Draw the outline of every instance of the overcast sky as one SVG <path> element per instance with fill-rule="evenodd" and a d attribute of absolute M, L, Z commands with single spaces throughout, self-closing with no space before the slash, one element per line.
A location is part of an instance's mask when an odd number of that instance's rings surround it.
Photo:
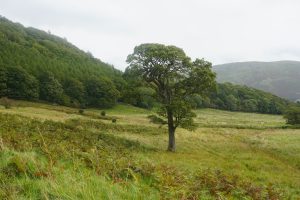
<path fill-rule="evenodd" d="M 63 37 L 83 50 L 92 52 L 94 56 L 123 70 L 126 66 L 126 56 L 132 52 L 134 47 L 142 43 L 161 43 L 175 45 L 184 49 L 188 56 L 195 58 L 204 58 L 215 64 L 242 61 L 251 61 L 300 60 L 300 0 L 295 0 L 0 0 L 0 14 L 13 21 L 19 22 L 26 26 L 30 26 L 49 31 L 53 34 Z"/>

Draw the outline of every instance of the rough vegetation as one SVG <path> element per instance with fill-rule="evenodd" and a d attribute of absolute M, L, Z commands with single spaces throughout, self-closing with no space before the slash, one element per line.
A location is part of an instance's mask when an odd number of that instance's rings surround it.
<path fill-rule="evenodd" d="M 115 109 L 105 110 L 107 117 L 119 118 L 116 124 L 110 121 L 96 118 L 99 114 L 100 110 L 86 109 L 84 115 L 80 115 L 77 109 L 40 104 L 13 101 L 11 109 L 0 108 L 0 199 L 140 199 L 297 199 L 300 195 L 299 168 L 300 164 L 299 131 L 295 129 L 283 129 L 285 122 L 281 116 L 240 113 L 234 113 L 206 109 L 197 111 L 197 117 L 196 122 L 202 127 L 193 132 L 178 129 L 178 153 L 166 153 L 165 148 L 165 141 L 167 137 L 167 130 L 165 126 L 151 124 L 146 116 L 153 114 L 148 111 L 128 106 L 120 105 Z M 206 127 L 201 126 L 210 120 L 210 125 Z"/>

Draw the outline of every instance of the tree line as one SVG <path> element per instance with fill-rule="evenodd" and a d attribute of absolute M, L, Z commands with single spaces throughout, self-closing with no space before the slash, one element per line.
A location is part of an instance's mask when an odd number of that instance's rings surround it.
<path fill-rule="evenodd" d="M 197 94 L 192 95 L 189 97 L 193 108 L 212 108 L 233 111 L 253 112 L 262 113 L 275 114 L 279 114 L 283 113 L 286 108 L 290 103 L 289 101 L 266 92 L 245 86 L 230 84 L 232 83 L 226 83 L 220 84 L 219 82 L 216 86 L 216 89 L 205 96 Z M 127 68 L 123 75 L 123 76 L 127 83 L 126 87 L 124 88 L 125 92 L 122 97 L 122 101 L 139 107 L 146 108 L 150 108 L 155 107 L 158 103 L 155 98 L 155 90 L 148 86 L 146 82 L 140 77 L 135 76 L 131 69 Z"/>
<path fill-rule="evenodd" d="M 58 79 L 49 71 L 44 71 L 37 77 L 29 73 L 21 67 L 0 67 L 0 97 L 6 97 L 14 99 L 18 99 L 34 101 L 40 100 L 67 106 L 78 107 L 103 107 L 105 108 L 114 106 L 120 94 L 111 80 L 99 77 L 92 77 L 82 82 L 76 79 L 67 77 L 62 81 Z"/>

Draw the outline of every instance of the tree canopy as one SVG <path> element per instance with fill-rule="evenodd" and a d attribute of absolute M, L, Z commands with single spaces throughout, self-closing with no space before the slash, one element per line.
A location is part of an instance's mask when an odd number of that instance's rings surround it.
<path fill-rule="evenodd" d="M 5 68 L 1 68 L 0 71 L 0 95 L 2 96 L 6 96 L 10 98 L 19 99 L 24 99 L 33 100 L 38 98 L 39 96 L 39 91 L 38 93 L 39 85 L 37 79 L 33 76 L 26 72 L 23 68 L 19 67 L 9 67 Z"/>

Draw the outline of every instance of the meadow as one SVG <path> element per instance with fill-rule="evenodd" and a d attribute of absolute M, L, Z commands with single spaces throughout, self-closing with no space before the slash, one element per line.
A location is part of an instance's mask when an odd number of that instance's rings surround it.
<path fill-rule="evenodd" d="M 76 109 L 61 106 L 21 101 L 14 101 L 10 110 L 0 106 L 0 199 L 184 199 L 300 199 L 300 130 L 287 127 L 282 116 L 250 113 L 231 112 L 209 109 L 196 110 L 197 116 L 196 121 L 199 126 L 195 131 L 189 131 L 179 128 L 176 134 L 177 149 L 176 153 L 167 152 L 167 127 L 151 124 L 147 116 L 154 113 L 147 110 L 121 104 L 111 109 L 106 110 L 106 116 L 100 116 L 101 110 L 93 109 L 88 109 L 81 113 Z M 116 119 L 116 123 L 112 123 L 112 119 Z"/>

